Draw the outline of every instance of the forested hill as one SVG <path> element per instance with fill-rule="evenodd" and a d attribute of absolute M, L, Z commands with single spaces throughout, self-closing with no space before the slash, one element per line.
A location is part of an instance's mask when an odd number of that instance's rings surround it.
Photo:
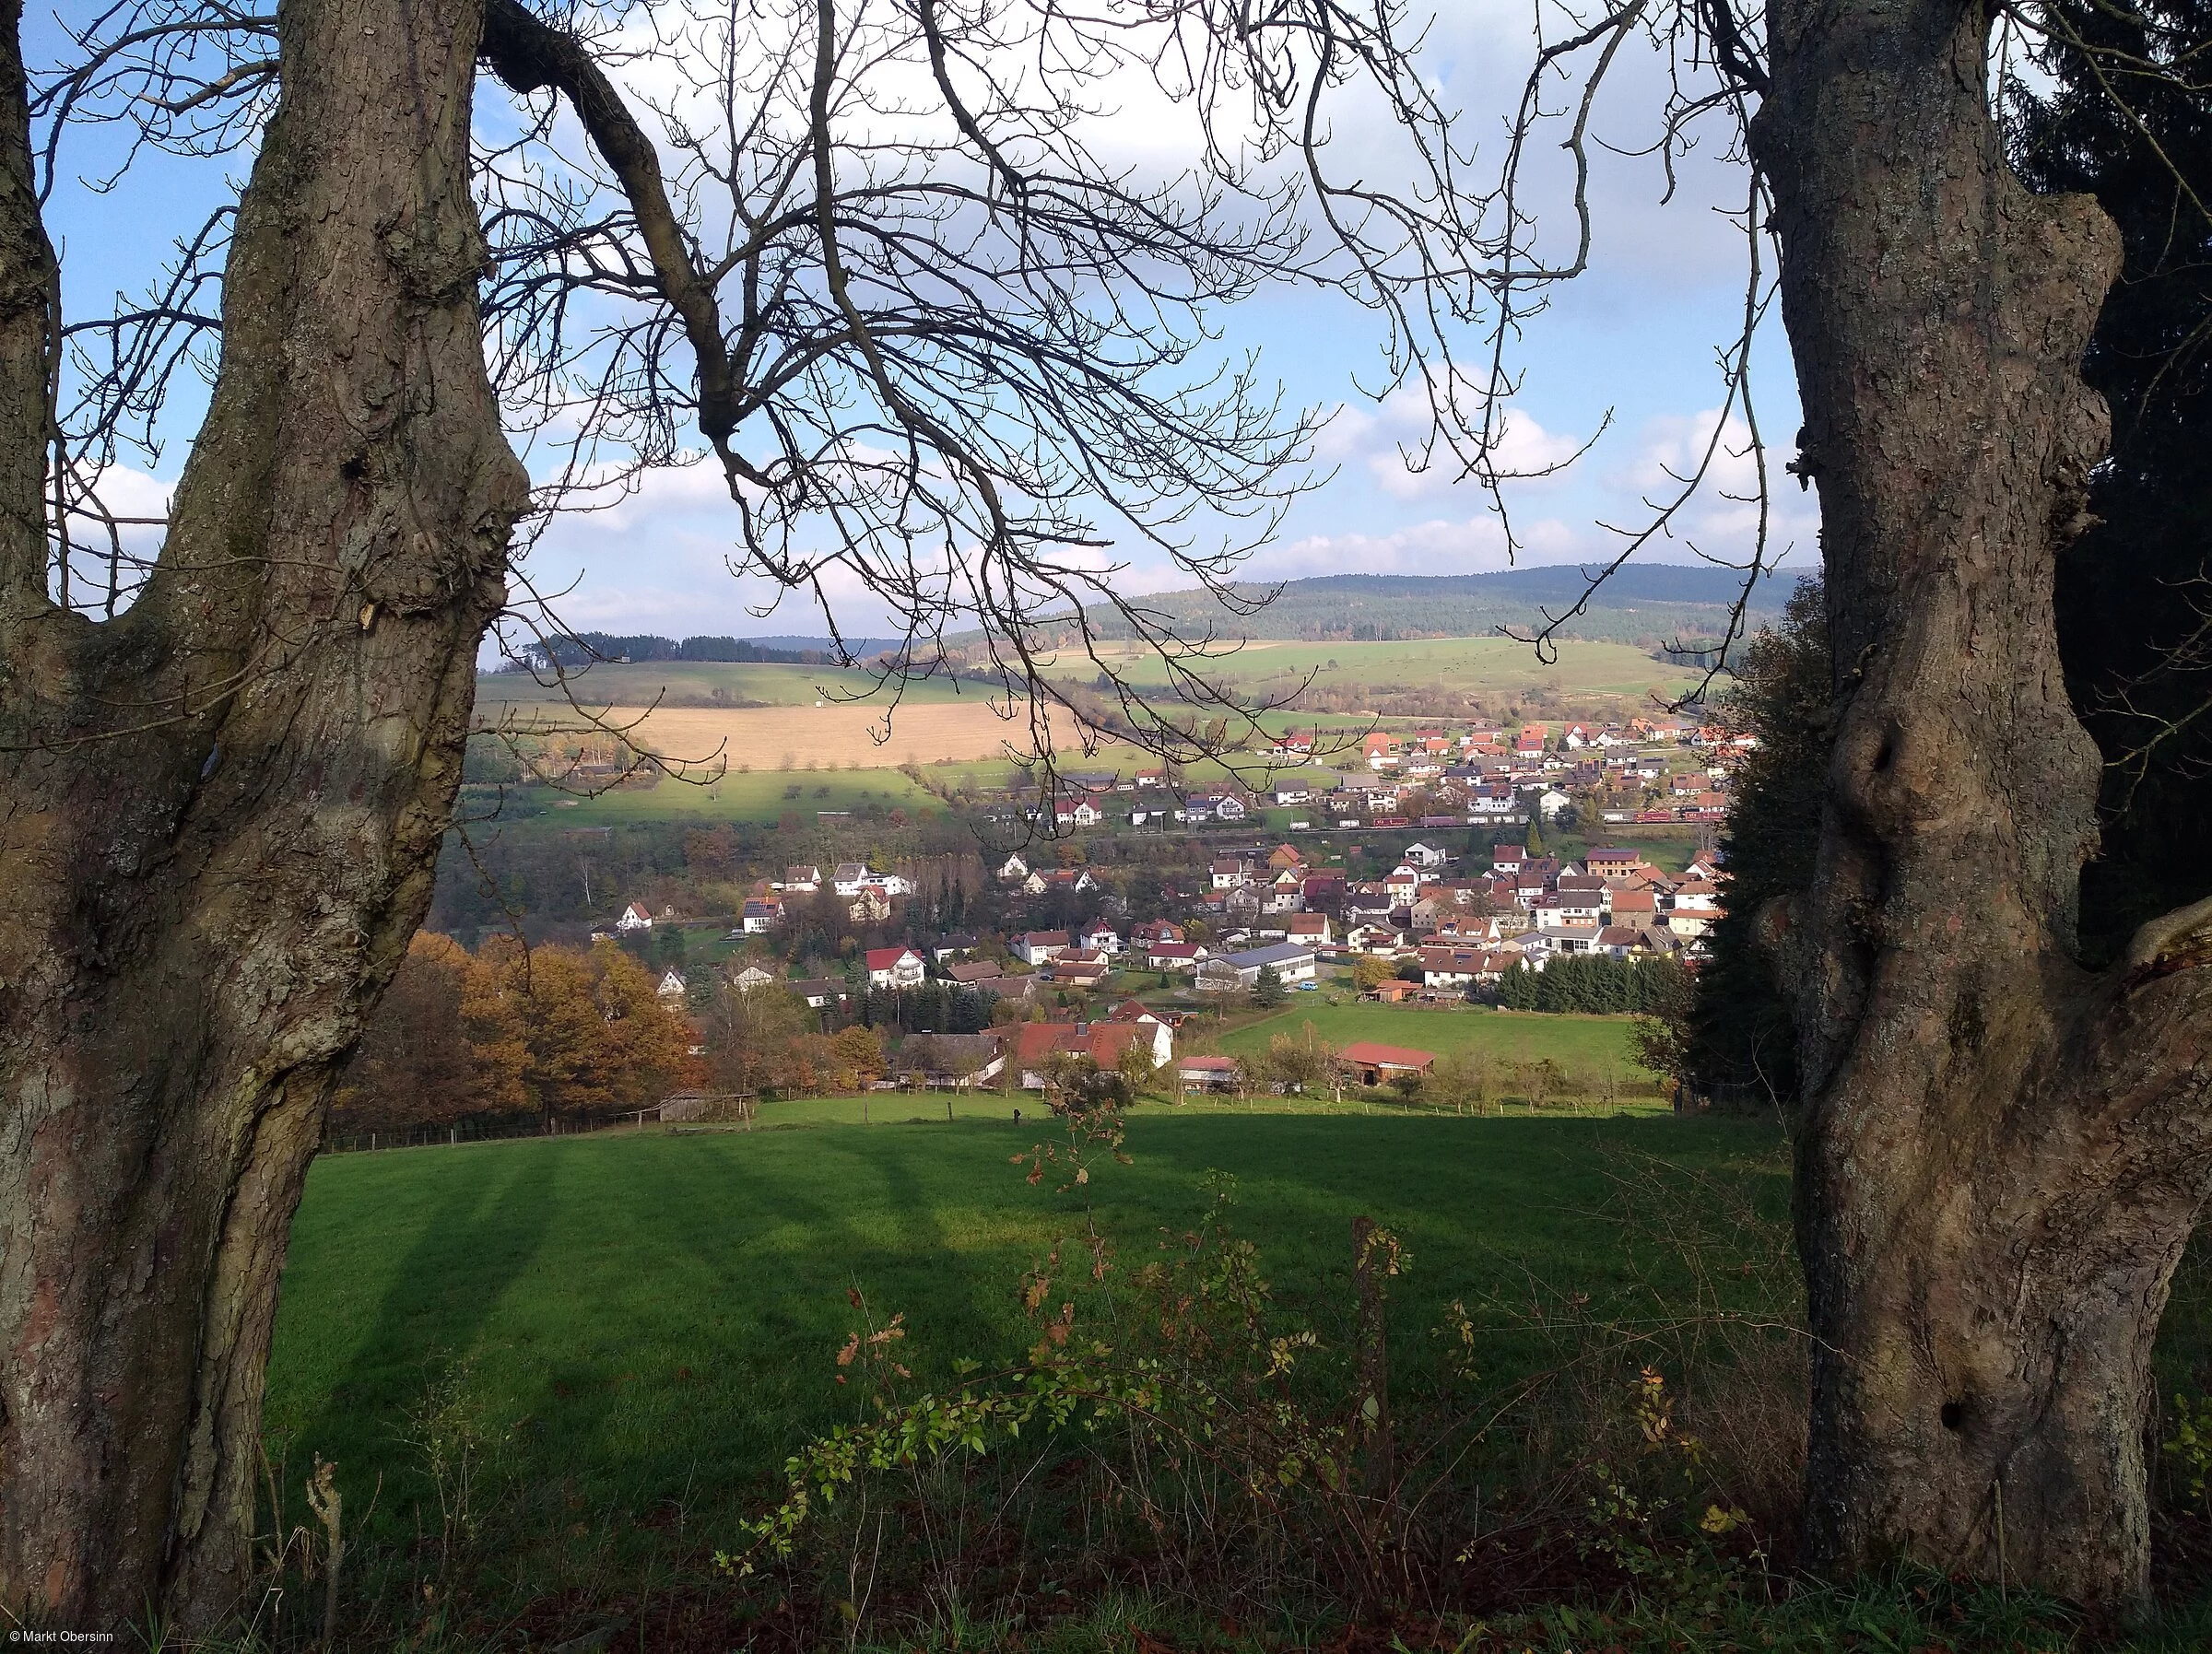
<path fill-rule="evenodd" d="M 1148 606 L 1172 616 L 1185 630 L 1210 620 L 1221 635 L 1257 639 L 1354 639 L 1488 635 L 1503 626 L 1522 630 L 1545 624 L 1545 613 L 1563 614 L 1580 598 L 1588 581 L 1580 567 L 1566 564 L 1480 574 L 1435 576 L 1343 574 L 1288 581 L 1268 606 L 1246 617 L 1222 608 L 1202 591 L 1162 593 L 1143 599 Z M 1561 635 L 1623 643 L 1722 635 L 1742 583 L 1740 574 L 1714 567 L 1631 563 L 1607 581 Z M 1795 583 L 1794 570 L 1762 579 L 1753 597 L 1751 627 L 1778 616 Z M 1118 618 L 1094 611 L 1094 619 L 1109 637 L 1127 634 Z M 1256 598 L 1268 589 L 1254 582 L 1237 589 Z"/>

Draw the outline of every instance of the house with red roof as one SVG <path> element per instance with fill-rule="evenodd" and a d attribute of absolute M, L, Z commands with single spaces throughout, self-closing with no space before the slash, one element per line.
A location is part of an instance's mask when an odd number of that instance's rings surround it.
<path fill-rule="evenodd" d="M 1359 1041 L 1347 1045 L 1337 1054 L 1336 1062 L 1350 1072 L 1359 1085 L 1381 1085 L 1403 1074 L 1422 1074 L 1438 1061 L 1435 1053 L 1410 1048 L 1402 1048 L 1372 1041 Z"/>
<path fill-rule="evenodd" d="M 925 961 L 920 953 L 910 947 L 888 947 L 868 950 L 865 957 L 871 988 L 909 989 L 921 986 L 925 977 Z"/>
<path fill-rule="evenodd" d="M 1164 1023 L 1143 1021 L 1111 1021 L 1100 1023 L 1030 1023 L 1013 1025 L 1011 1060 L 1020 1085 L 1026 1089 L 1041 1089 L 1045 1085 L 1044 1071 L 1055 1054 L 1088 1059 L 1103 1071 L 1116 1068 L 1124 1052 L 1135 1048 L 1160 1065 L 1172 1061 L 1172 1034 Z"/>

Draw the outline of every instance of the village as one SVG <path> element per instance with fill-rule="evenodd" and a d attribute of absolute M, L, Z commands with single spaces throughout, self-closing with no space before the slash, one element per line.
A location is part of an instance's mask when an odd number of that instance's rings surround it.
<path fill-rule="evenodd" d="M 1009 801 L 1037 836 L 991 865 L 995 928 L 932 927 L 912 874 L 853 862 L 791 864 L 752 885 L 718 964 L 669 966 L 658 979 L 663 1002 L 693 1016 L 717 995 L 793 994 L 826 1034 L 857 1023 L 880 1030 L 886 1050 L 877 1086 L 1062 1092 L 1104 1074 L 1187 1093 L 1243 1088 L 1254 1079 L 1232 1058 L 1180 1048 L 1186 1022 L 1280 1005 L 1298 993 L 1407 1007 L 1531 1003 L 1527 984 L 1568 960 L 1628 971 L 1653 960 L 1694 968 L 1724 909 L 1726 873 L 1712 844 L 1747 737 L 1687 722 L 1636 720 L 1625 724 L 1367 733 L 1349 743 L 1320 733 L 1286 734 L 1265 757 L 1299 768 L 1299 780 L 1262 790 L 1183 791 L 1162 770 L 1060 777 L 1051 793 Z M 1416 1085 L 1437 1055 L 1418 1046 L 1353 1041 L 1330 1053 L 1330 1085 Z M 803 919 L 819 927 L 824 908 L 879 944 L 853 948 L 841 974 L 807 974 L 778 944 Z M 1142 880 L 1070 852 L 1082 835 L 1182 833 L 1185 859 L 1149 862 Z M 1704 824 L 1684 866 L 1662 868 L 1644 849 L 1587 840 L 1613 827 Z M 634 901 L 594 937 L 641 948 L 655 927 L 684 922 L 677 910 Z M 1315 751 L 1349 750 L 1357 768 L 1314 782 Z M 1588 847 L 1562 856 L 1545 846 L 1570 827 Z M 693 1052 L 712 1066 L 712 1038 L 701 1032 Z"/>

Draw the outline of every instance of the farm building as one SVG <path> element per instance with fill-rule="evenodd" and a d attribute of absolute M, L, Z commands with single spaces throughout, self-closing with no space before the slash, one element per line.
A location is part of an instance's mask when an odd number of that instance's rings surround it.
<path fill-rule="evenodd" d="M 1376 1085 L 1386 1084 L 1402 1074 L 1423 1074 L 1437 1060 L 1435 1053 L 1368 1041 L 1349 1043 L 1338 1053 L 1337 1060 L 1362 1085 Z"/>
<path fill-rule="evenodd" d="M 1177 1065 L 1178 1079 L 1185 1088 L 1198 1090 L 1228 1090 L 1235 1088 L 1239 1074 L 1239 1066 L 1234 1059 L 1222 1056 L 1189 1056 L 1180 1060 Z"/>
<path fill-rule="evenodd" d="M 1262 970 L 1271 967 L 1286 986 L 1314 979 L 1315 954 L 1312 946 L 1288 942 L 1229 955 L 1208 962 L 1199 972 L 1196 986 L 1200 991 L 1231 991 L 1256 987 Z"/>

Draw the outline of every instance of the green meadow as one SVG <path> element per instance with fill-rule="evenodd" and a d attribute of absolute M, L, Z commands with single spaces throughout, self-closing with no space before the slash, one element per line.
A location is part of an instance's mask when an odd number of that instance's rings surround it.
<path fill-rule="evenodd" d="M 650 821 L 773 821 L 793 813 L 810 825 L 818 812 L 852 812 L 866 804 L 913 811 L 941 809 L 940 802 L 895 768 L 860 769 L 735 769 L 709 780 L 664 777 L 652 787 L 623 786 L 588 798 L 559 795 L 554 789 L 525 789 L 512 794 L 523 803 L 544 803 L 547 819 L 559 827 L 610 826 Z M 971 768 L 985 774 L 1007 767 L 981 763 L 937 771 L 957 778 Z"/>
<path fill-rule="evenodd" d="M 711 1564 L 782 1491 L 781 1466 L 810 1438 L 870 1416 L 861 1385 L 840 1385 L 839 1352 L 854 1333 L 898 1325 L 910 1390 L 952 1384 L 959 1358 L 1004 1364 L 1038 1337 L 1018 1306 L 1023 1276 L 1065 1246 L 1049 1296 L 1077 1302 L 1077 1331 L 1111 1343 L 1131 1305 L 1088 1284 L 1087 1233 L 1106 1238 L 1118 1281 L 1193 1229 L 1216 1172 L 1234 1178 L 1236 1234 L 1253 1242 L 1278 1315 L 1318 1334 L 1315 1374 L 1357 1343 L 1350 1225 L 1364 1214 L 1390 1227 L 1406 1251 L 1386 1301 L 1392 1393 L 1406 1407 L 1457 1390 L 1443 1377 L 1451 1305 L 1463 1303 L 1484 1329 L 1471 1350 L 1485 1396 L 1500 1397 L 1555 1367 L 1563 1347 L 1527 1318 L 1636 1338 L 1686 1312 L 1790 1313 L 1787 1144 L 1771 1122 L 1624 1112 L 1606 1118 L 1453 1118 L 1387 1108 L 1319 1117 L 1231 1106 L 1135 1111 L 1120 1164 L 1101 1155 L 1088 1183 L 1028 1179 L 1018 1161 L 1055 1128 L 998 1097 L 962 1100 L 948 1123 L 939 1097 L 875 1096 L 861 1124 L 859 1098 L 771 1106 L 752 1131 L 641 1131 L 325 1156 L 313 1167 L 294 1231 L 268 1376 L 266 1437 L 282 1521 L 304 1520 L 300 1482 L 317 1458 L 330 1462 L 347 1513 L 347 1611 L 376 1649 L 806 1647 L 1030 1648 L 1058 1654 L 1205 1647 L 1235 1651 L 1318 1648 L 1323 1625 L 1288 1618 L 1278 1637 L 1190 1621 L 1168 1596 L 1072 1601 L 1041 1642 L 1019 1627 L 962 1632 L 958 1608 L 909 1606 L 937 1629 L 919 1641 L 841 1638 L 836 1619 L 782 1624 L 784 1576 L 737 1582 Z M 1778 1608 L 1754 1587 L 1687 1623 L 1660 1600 L 1596 1604 L 1562 1576 L 1547 1608 L 1515 1629 L 1512 1648 L 1676 1650 L 2074 1648 L 2044 1637 L 1927 1641 L 1955 1623 L 1926 1594 L 1880 1583 L 1862 1601 L 1801 1593 Z M 2185 1264 L 2160 1343 L 2161 1383 L 2201 1386 L 2212 1339 L 2205 1269 Z M 320 1584 L 284 1611 L 311 1636 Z M 1586 1637 L 1599 1611 L 1624 1614 L 1608 1645 Z"/>
<path fill-rule="evenodd" d="M 1642 701 L 1654 693 L 1668 699 L 1694 686 L 1697 675 L 1631 645 L 1582 640 L 1561 641 L 1555 663 L 1540 662 L 1531 646 L 1503 637 L 1477 637 L 1362 642 L 1254 641 L 1210 664 L 1208 675 L 1261 696 L 1287 693 L 1309 677 L 1318 686 L 1342 681 L 1406 693 L 1430 687 L 1453 697 L 1469 694 L 1512 695 L 1542 690 L 1571 696 L 1612 696 Z M 1165 683 L 1165 674 L 1134 645 L 1107 645 L 1127 663 L 1133 683 Z"/>
<path fill-rule="evenodd" d="M 545 681 L 527 672 L 488 673 L 478 677 L 477 699 L 480 710 L 501 704 L 534 705 L 563 702 L 571 693 L 585 705 L 641 706 L 709 702 L 736 706 L 810 706 L 821 698 L 867 698 L 878 685 L 873 674 L 831 666 L 764 663 L 653 662 L 636 664 L 595 663 L 560 682 Z M 957 698 L 950 685 L 941 679 L 917 679 L 905 689 L 904 698 L 920 703 L 941 703 Z M 980 693 L 971 685 L 969 698 Z"/>
<path fill-rule="evenodd" d="M 1127 1166 L 1107 1163 L 1083 1191 L 1030 1184 L 1009 1157 L 1053 1132 L 1032 1108 L 1018 1125 L 1005 1099 L 982 1099 L 947 1124 L 940 1098 L 883 1095 L 863 1127 L 856 1103 L 771 1105 L 758 1130 L 683 1134 L 647 1130 L 326 1156 L 314 1166 L 294 1233 L 269 1375 L 267 1426 L 274 1451 L 295 1479 L 317 1455 L 337 1465 L 342 1489 L 404 1531 L 430 1495 L 424 1453 L 442 1414 L 466 1417 L 503 1474 L 526 1486 L 561 1485 L 595 1519 L 677 1503 L 726 1528 L 806 1437 L 856 1415 L 832 1357 L 861 1320 L 848 1295 L 860 1293 L 877 1321 L 904 1314 L 906 1359 L 923 1380 L 948 1378 L 955 1358 L 1003 1359 L 1034 1336 L 1016 1308 L 1021 1272 L 1093 1219 L 1132 1260 L 1197 1218 L 1209 1170 L 1236 1177 L 1240 1228 L 1258 1244 L 1282 1304 L 1327 1320 L 1342 1306 L 1352 1217 L 1365 1213 L 1397 1230 L 1415 1261 L 1391 1313 L 1416 1369 L 1444 1303 L 1538 1277 L 1582 1293 L 1632 1291 L 1640 1276 L 1631 1239 L 1607 1217 L 1609 1167 L 1623 1157 L 1659 1156 L 1736 1180 L 1779 1222 L 1786 1177 L 1772 1128 L 1755 1122 L 1646 1118 L 1503 1120 L 1147 1109 L 1131 1120 Z"/>
<path fill-rule="evenodd" d="M 1309 1024 L 1322 1040 L 1338 1046 L 1356 1041 L 1371 1041 L 1446 1054 L 1479 1050 L 1503 1065 L 1552 1060 L 1570 1069 L 1595 1071 L 1613 1066 L 1625 1079 L 1646 1084 L 1655 1078 L 1636 1064 L 1630 1047 L 1630 1019 L 1625 1016 L 1565 1015 L 1504 1011 L 1475 1005 L 1424 1009 L 1366 1003 L 1328 1004 L 1323 995 L 1298 995 L 1280 1012 L 1225 1032 L 1206 1047 L 1228 1055 L 1258 1054 L 1279 1034 L 1300 1038 Z"/>

